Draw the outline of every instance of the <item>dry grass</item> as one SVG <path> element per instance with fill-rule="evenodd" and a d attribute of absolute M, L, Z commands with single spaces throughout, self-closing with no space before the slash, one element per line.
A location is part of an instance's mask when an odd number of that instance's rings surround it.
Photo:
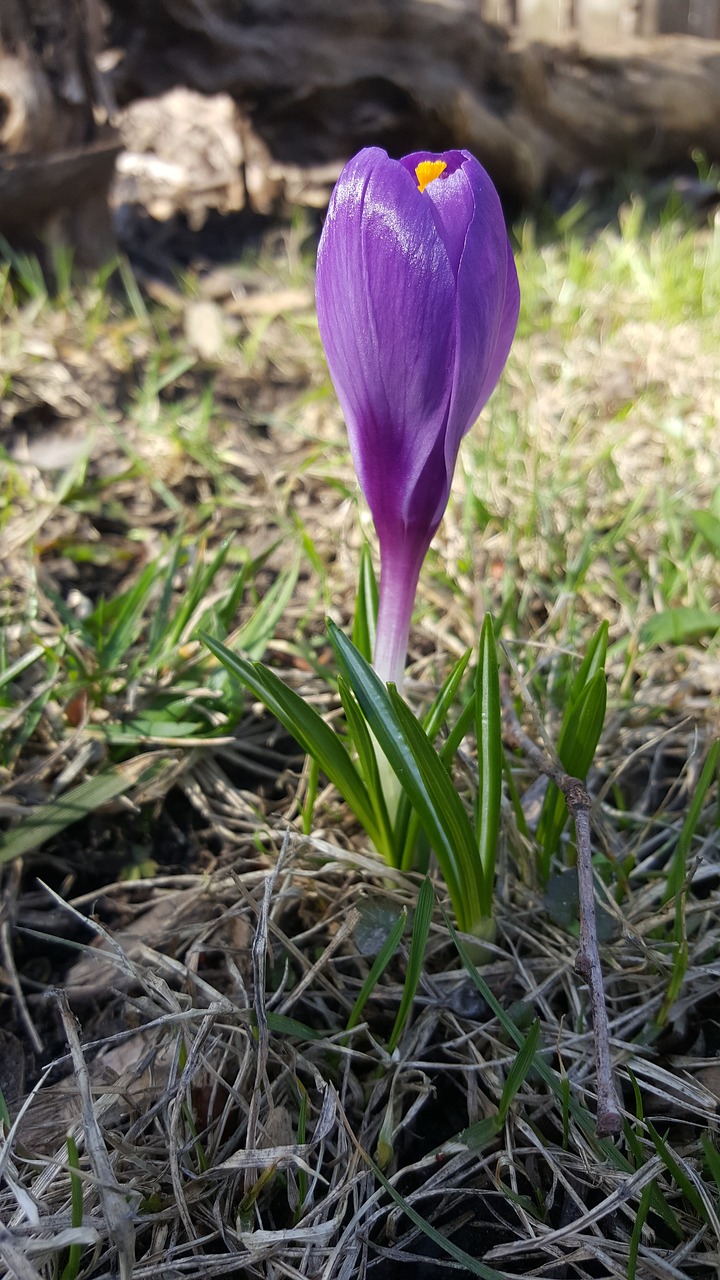
<path fill-rule="evenodd" d="M 102 949 L 86 951 L 65 976 L 69 995 L 80 1009 L 112 988 L 103 1016 L 121 1029 L 75 1045 L 73 1016 L 65 1014 L 74 1070 L 68 1081 L 39 1085 L 27 1100 L 5 1147 L 3 1220 L 50 1255 L 61 1249 L 56 1233 L 67 1228 L 69 1187 L 65 1131 L 74 1130 L 84 1193 L 83 1241 L 96 1249 L 89 1274 L 149 1275 L 160 1266 L 166 1276 L 230 1274 L 347 1277 L 363 1274 L 370 1257 L 407 1262 L 426 1247 L 420 1233 L 382 1191 L 371 1162 L 381 1160 L 395 1189 L 432 1224 L 441 1226 L 472 1255 L 513 1274 L 555 1275 L 550 1263 L 579 1275 L 591 1258 L 623 1277 L 640 1193 L 652 1181 L 684 1230 L 678 1240 L 651 1214 L 640 1247 L 638 1275 L 680 1275 L 692 1243 L 693 1274 L 710 1274 L 718 1259 L 711 1225 L 691 1242 L 692 1213 L 645 1136 L 639 1138 L 645 1161 L 634 1176 L 613 1165 L 589 1129 L 559 1107 L 530 1073 L 499 1135 L 483 1135 L 483 1122 L 495 1114 L 516 1052 L 448 941 L 447 927 L 436 912 L 413 1019 L 391 1059 L 382 1047 L 402 993 L 404 945 L 371 997 L 361 1025 L 341 1033 L 380 936 L 402 906 L 412 913 L 415 886 L 363 854 L 342 855 L 326 842 L 289 835 L 273 864 L 243 871 L 249 850 L 221 874 L 113 888 L 133 923 L 117 933 L 95 926 Z M 573 970 L 573 939 L 540 916 L 534 896 L 512 886 L 511 901 L 499 902 L 497 939 L 482 955 L 482 976 L 520 1026 L 539 1018 L 541 1050 L 580 1107 L 593 1098 L 592 1047 Z M 718 1081 L 701 1057 L 661 1066 L 638 1039 L 666 986 L 666 960 L 647 939 L 647 917 L 625 920 L 618 911 L 608 1000 L 619 1073 L 631 1106 L 633 1077 L 645 1099 L 645 1118 L 660 1126 L 682 1168 L 699 1130 L 714 1123 Z M 714 1000 L 715 966 L 700 963 L 693 975 L 693 1003 Z M 713 934 L 711 911 L 698 911 L 698 957 Z M 28 1222 L 26 1191 L 39 1218 Z M 87 898 L 66 908 L 86 911 Z"/>
<path fill-rule="evenodd" d="M 534 880 L 532 780 L 521 759 L 512 764 L 531 832 L 526 838 L 506 805 L 494 939 L 459 951 L 448 926 L 440 884 L 413 1011 L 393 1055 L 385 1048 L 404 991 L 418 882 L 379 865 L 330 788 L 318 798 L 312 835 L 302 836 L 294 747 L 225 681 L 193 637 L 207 603 L 265 651 L 267 661 L 332 716 L 323 613 L 349 623 L 364 512 L 359 510 L 338 412 L 327 390 L 297 234 L 254 265 L 187 281 L 183 290 L 114 298 L 100 282 L 58 300 L 5 280 L 3 330 L 2 614 L 0 815 L 10 830 L 101 776 L 119 784 L 110 797 L 3 867 L 1 1085 L 10 1111 L 0 1158 L 0 1251 L 9 1277 L 237 1276 L 326 1280 L 437 1273 L 678 1279 L 716 1276 L 720 1260 L 717 993 L 719 888 L 716 783 L 691 828 L 684 893 L 665 901 L 668 868 L 688 822 L 702 764 L 716 731 L 720 660 L 709 623 L 661 644 L 646 629 L 660 613 L 718 610 L 720 557 L 691 521 L 694 509 L 720 512 L 714 459 L 718 415 L 716 232 L 666 228 L 537 246 L 527 232 L 522 247 L 526 318 L 504 383 L 464 453 L 463 473 L 421 587 L 408 693 L 423 703 L 491 607 L 552 736 L 557 727 L 568 664 L 603 617 L 611 621 L 610 710 L 592 779 L 612 1045 L 629 1124 L 618 1143 L 595 1138 L 592 1036 L 574 967 L 576 910 L 561 870 L 544 899 Z M 119 615 L 98 616 L 98 601 L 132 591 L 150 564 L 158 573 L 123 651 L 111 651 Z M 406 931 L 350 1031 L 347 1020 L 385 938 L 404 910 Z M 234 542 L 197 608 L 172 627 L 197 572 L 230 533 Z M 219 345 L 199 360 L 192 349 L 194 308 L 211 294 Z M 167 644 L 151 656 L 149 637 L 168 580 Z M 536 1021 L 538 1042 L 517 1079 L 511 1073 Z M 432 1237 L 433 1228 L 467 1256 L 449 1256 Z M 232 585 L 248 562 L 247 584 L 236 601 Z M 457 785 L 473 777 L 470 752 Z"/>

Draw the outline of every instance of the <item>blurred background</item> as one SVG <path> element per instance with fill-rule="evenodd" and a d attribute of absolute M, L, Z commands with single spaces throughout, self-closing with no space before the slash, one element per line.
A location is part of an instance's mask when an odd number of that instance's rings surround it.
<path fill-rule="evenodd" d="M 380 144 L 392 154 L 460 146 L 474 151 L 492 174 L 511 216 L 540 199 L 564 207 L 589 190 L 594 201 L 621 170 L 655 177 L 684 172 L 687 197 L 699 204 L 715 195 L 697 180 L 693 151 L 710 162 L 720 158 L 720 0 L 353 0 L 306 0 L 302 5 L 266 0 L 0 0 L 0 233 L 26 248 L 50 239 L 71 245 L 78 265 L 98 266 L 120 248 L 154 271 L 191 256 L 198 244 L 216 257 L 231 256 L 257 220 L 283 218 L 299 207 L 322 211 L 343 162 L 364 144 Z"/>

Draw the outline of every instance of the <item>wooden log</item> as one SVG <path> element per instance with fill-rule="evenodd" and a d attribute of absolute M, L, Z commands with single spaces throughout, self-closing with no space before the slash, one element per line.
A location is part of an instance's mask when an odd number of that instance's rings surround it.
<path fill-rule="evenodd" d="M 117 78 L 118 93 L 126 100 L 155 93 L 179 82 L 204 93 L 227 92 L 240 104 L 276 166 L 332 165 L 372 141 L 397 154 L 417 148 L 468 147 L 479 156 L 504 192 L 525 200 L 559 176 L 578 176 L 589 167 L 609 172 L 621 165 L 643 170 L 678 165 L 695 146 L 720 160 L 720 43 L 683 36 L 628 40 L 614 49 L 586 48 L 573 39 L 533 43 L 482 20 L 478 0 L 303 0 L 145 0 L 142 5 L 110 0 L 114 38 L 124 51 Z"/>
<path fill-rule="evenodd" d="M 34 245 L 39 236 L 69 242 L 77 251 L 78 260 L 90 265 L 107 258 L 114 249 L 107 206 L 107 194 L 120 144 L 98 121 L 102 92 L 94 58 L 102 36 L 98 0 L 0 0 L 0 231 L 11 239 Z"/>
<path fill-rule="evenodd" d="M 60 210 L 74 209 L 101 194 L 106 194 L 121 146 L 115 137 L 83 146 L 34 156 L 0 158 L 0 232 L 14 237 L 18 232 L 41 226 Z"/>

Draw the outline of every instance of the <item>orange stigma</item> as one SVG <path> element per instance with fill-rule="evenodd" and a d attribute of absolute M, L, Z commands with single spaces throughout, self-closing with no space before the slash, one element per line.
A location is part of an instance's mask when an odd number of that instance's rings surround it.
<path fill-rule="evenodd" d="M 422 193 L 428 185 L 438 178 L 447 167 L 446 161 L 441 160 L 435 161 L 421 161 L 416 167 L 415 171 L 418 184 L 419 190 Z"/>

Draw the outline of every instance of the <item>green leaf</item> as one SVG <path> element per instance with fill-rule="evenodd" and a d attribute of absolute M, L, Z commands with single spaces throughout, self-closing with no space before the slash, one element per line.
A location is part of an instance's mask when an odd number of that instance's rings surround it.
<path fill-rule="evenodd" d="M 206 599 L 215 577 L 226 561 L 232 542 L 233 537 L 229 536 L 221 542 L 208 564 L 205 559 L 205 547 L 203 542 L 200 545 L 195 563 L 183 593 L 182 599 L 173 617 L 166 634 L 166 647 L 171 648 L 179 644 L 190 621 Z"/>
<path fill-rule="evenodd" d="M 312 756 L 308 756 L 307 782 L 304 803 L 302 807 L 302 826 L 303 834 L 308 836 L 313 832 L 314 810 L 318 792 L 319 776 L 319 764 Z"/>
<path fill-rule="evenodd" d="M 652 1207 L 660 1216 L 679 1241 L 685 1234 L 677 1216 L 668 1203 L 664 1195 L 654 1180 L 649 1185 L 653 1186 L 652 1197 Z M 624 1135 L 627 1146 L 633 1157 L 636 1169 L 640 1168 L 646 1163 L 647 1157 L 646 1152 L 635 1131 L 631 1124 L 626 1120 L 624 1126 Z"/>
<path fill-rule="evenodd" d="M 707 792 L 717 773 L 720 756 L 720 738 L 711 745 L 680 832 L 668 873 L 667 883 L 663 895 L 663 904 L 680 892 L 687 874 L 687 861 L 695 831 L 700 817 Z"/>
<path fill-rule="evenodd" d="M 640 640 L 643 645 L 650 648 L 671 643 L 677 645 L 691 643 L 707 637 L 714 636 L 720 627 L 720 611 L 686 607 L 677 607 L 661 611 L 640 627 Z"/>
<path fill-rule="evenodd" d="M 497 1113 L 486 1117 L 461 1131 L 435 1149 L 435 1153 L 440 1156 L 450 1156 L 457 1153 L 457 1146 L 461 1145 L 474 1152 L 484 1150 L 490 1143 L 496 1139 L 502 1128 L 502 1123 Z"/>
<path fill-rule="evenodd" d="M 448 773 L 417 720 L 395 688 L 390 687 L 390 702 L 401 733 L 419 769 L 424 792 L 411 798 L 435 851 L 442 872 L 452 896 L 452 881 L 447 873 L 458 881 L 458 894 L 453 903 L 459 920 L 464 919 L 463 927 L 472 930 L 485 913 L 483 890 L 483 870 L 478 855 L 472 828 L 463 804 Z M 424 804 L 427 796 L 429 808 Z M 447 857 L 447 846 L 451 856 Z"/>
<path fill-rule="evenodd" d="M 100 725 L 100 731 L 106 742 L 127 746 L 174 738 L 189 739 L 196 739 L 199 745 L 212 740 L 213 736 L 223 736 L 222 730 L 215 729 L 209 722 L 187 721 L 163 720 L 148 714 L 141 714 L 119 724 Z"/>
<path fill-rule="evenodd" d="M 368 794 L 376 816 L 378 830 L 382 832 L 382 851 L 390 865 L 398 866 L 392 827 L 388 813 L 379 770 L 376 749 L 354 694 L 345 680 L 341 675 L 338 680 L 338 690 L 346 718 L 350 738 L 355 747 Z"/>
<path fill-rule="evenodd" d="M 34 645 L 23 655 L 0 671 L 0 689 L 11 683 L 31 665 L 45 654 L 45 649 L 39 645 Z"/>
<path fill-rule="evenodd" d="M 476 827 L 478 850 L 483 873 L 483 910 L 485 915 L 491 916 L 496 854 L 499 839 L 503 768 L 502 726 L 498 664 L 491 614 L 486 613 L 482 628 L 475 685 L 475 711 L 478 759 L 478 788 L 476 804 Z"/>
<path fill-rule="evenodd" d="M 422 974 L 425 951 L 431 923 L 434 903 L 434 893 L 431 881 L 427 878 L 421 884 L 414 916 L 410 947 L 402 998 L 387 1047 L 389 1055 L 394 1052 L 408 1019 Z"/>
<path fill-rule="evenodd" d="M 396 1189 L 366 1152 L 362 1151 L 363 1156 L 373 1171 L 376 1178 L 407 1217 L 417 1227 L 444 1252 L 482 1280 L 506 1280 L 505 1276 L 470 1255 L 447 1239 L 419 1214 Z"/>
<path fill-rule="evenodd" d="M 717 1187 L 718 1193 L 720 1193 L 720 1154 L 707 1134 L 702 1133 L 700 1138 L 704 1159 L 710 1173 Z"/>
<path fill-rule="evenodd" d="M 417 813 L 413 811 L 407 794 L 402 792 L 395 820 L 395 841 L 399 854 L 399 864 L 403 870 L 421 870 L 418 860 L 418 845 L 419 819 Z M 430 740 L 434 742 L 454 699 L 468 664 L 472 652 L 469 648 L 455 664 L 446 678 L 422 721 L 422 726 Z M 439 754 L 449 771 L 455 754 L 454 750 L 446 755 L 444 746 Z"/>
<path fill-rule="evenodd" d="M 135 785 L 144 783 L 159 766 L 160 762 L 154 759 L 142 773 L 121 766 L 101 773 L 81 784 L 54 800 L 38 808 L 12 831 L 0 836 L 0 865 L 40 847 L 43 843 L 63 830 L 129 790 Z"/>
<path fill-rule="evenodd" d="M 355 603 L 352 636 L 353 643 L 368 662 L 372 661 L 375 643 L 376 624 L 379 600 L 378 585 L 373 566 L 371 549 L 368 543 L 364 541 L 361 548 L 359 580 Z"/>
<path fill-rule="evenodd" d="M 238 634 L 235 642 L 238 647 L 246 651 L 251 660 L 259 660 L 263 654 L 279 620 L 283 616 L 294 591 L 299 571 L 299 561 L 296 560 L 292 566 L 280 573 L 265 595 L 252 616 Z"/>
<path fill-rule="evenodd" d="M 449 709 L 453 702 L 473 650 L 469 648 L 457 661 L 443 683 L 438 693 L 422 721 L 423 728 L 430 740 L 434 742 L 436 736 L 445 720 Z"/>
<path fill-rule="evenodd" d="M 285 1015 L 268 1011 L 266 1015 L 267 1024 L 270 1031 L 279 1034 L 293 1036 L 302 1040 L 315 1041 L 324 1040 L 326 1033 L 316 1028 L 312 1028 L 298 1020 Z"/>
<path fill-rule="evenodd" d="M 378 829 L 372 804 L 364 783 L 339 738 L 312 707 L 259 662 L 249 662 L 206 633 L 200 633 L 200 637 L 208 648 L 230 673 L 236 677 L 252 692 L 296 739 L 303 750 L 317 760 L 322 770 L 345 799 L 378 849 L 383 847 L 382 833 Z"/>
<path fill-rule="evenodd" d="M 96 620 L 102 625 L 103 620 L 109 620 L 108 634 L 100 637 L 98 641 L 98 659 L 103 670 L 109 672 L 115 671 L 130 647 L 138 637 L 143 624 L 150 594 L 157 580 L 157 569 L 155 563 L 147 565 L 132 588 L 110 604 L 104 600 L 87 621 L 90 628 Z"/>
<path fill-rule="evenodd" d="M 440 755 L 447 768 L 450 766 L 459 747 L 475 719 L 475 697 L 473 693 L 461 712 L 446 741 L 440 749 Z"/>
<path fill-rule="evenodd" d="M 604 672 L 607 655 L 609 628 L 609 624 L 606 619 L 601 624 L 589 642 L 585 656 L 578 670 L 570 691 L 568 703 L 568 710 L 572 710 L 589 682 L 599 673 Z M 563 760 L 562 749 L 568 716 L 565 714 L 558 741 L 558 753 Z"/>
<path fill-rule="evenodd" d="M 434 742 L 454 699 L 468 664 L 472 650 L 468 649 L 455 664 L 446 678 L 422 721 L 423 727 L 430 740 Z M 395 839 L 399 852 L 399 863 L 403 870 L 421 869 L 418 860 L 419 817 L 412 809 L 408 796 L 404 791 L 401 796 L 395 821 Z M 450 770 L 455 752 L 446 753 L 444 746 L 440 751 L 440 757 Z"/>
<path fill-rule="evenodd" d="M 604 620 L 593 636 L 569 691 L 557 743 L 558 755 L 564 767 L 570 775 L 584 779 L 592 761 L 604 721 L 606 697 L 606 690 L 601 689 L 600 680 L 604 684 L 604 672 L 608 643 L 608 623 Z M 537 836 L 542 851 L 539 866 L 541 881 L 546 882 L 549 874 L 552 855 L 557 852 L 561 835 L 567 820 L 567 812 L 563 796 L 554 784 L 550 783 L 547 789 L 538 823 Z M 599 724 L 592 723 L 592 714 L 598 718 Z"/>
<path fill-rule="evenodd" d="M 715 553 L 720 557 L 720 520 L 717 516 L 706 510 L 694 510 L 690 514 L 696 529 L 707 542 Z"/>
<path fill-rule="evenodd" d="M 642 1237 L 642 1233 L 652 1201 L 653 1192 L 655 1184 L 653 1180 L 643 1188 L 638 1207 L 636 1211 L 628 1254 L 627 1280 L 635 1280 L 638 1254 Z"/>
<path fill-rule="evenodd" d="M 68 1156 L 68 1166 L 70 1170 L 71 1200 L 71 1227 L 76 1228 L 82 1227 L 84 1212 L 83 1182 L 80 1173 L 79 1153 L 74 1137 L 69 1133 L 66 1138 L 66 1144 Z M 75 1280 L 79 1272 L 82 1249 L 82 1245 L 74 1244 L 68 1249 L 68 1260 L 61 1274 L 60 1280 Z"/>
<path fill-rule="evenodd" d="M 174 590 L 175 577 L 179 570 L 182 558 L 182 536 L 180 532 L 175 538 L 171 554 L 164 574 L 160 599 L 153 612 L 147 642 L 147 651 L 150 658 L 160 651 L 164 644 L 166 632 L 169 626 L 170 607 Z"/>
<path fill-rule="evenodd" d="M 571 776 L 581 779 L 585 779 L 592 763 L 602 731 L 605 717 L 607 697 L 607 688 L 604 670 L 600 670 L 593 675 L 574 705 L 564 736 L 560 758 L 564 767 Z"/>
<path fill-rule="evenodd" d="M 532 1068 L 536 1056 L 540 1030 L 540 1024 L 536 1019 L 524 1043 L 517 1054 L 504 1085 L 498 1110 L 500 1123 L 504 1123 L 515 1096 Z"/>
<path fill-rule="evenodd" d="M 470 930 L 482 915 L 478 882 L 481 872 L 471 826 L 459 797 L 446 770 L 419 723 L 393 687 L 388 690 L 351 641 L 328 619 L 328 631 L 340 665 L 381 748 L 416 811 L 436 854 L 461 927 Z"/>
<path fill-rule="evenodd" d="M 275 1034 L 293 1036 L 302 1040 L 315 1041 L 320 1041 L 325 1039 L 329 1032 L 310 1027 L 296 1019 L 270 1011 L 266 1011 L 266 1018 L 268 1029 Z M 257 1012 L 253 1009 L 237 1010 L 237 1016 L 250 1025 L 253 1029 L 257 1030 Z"/>
<path fill-rule="evenodd" d="M 607 697 L 606 678 L 603 670 L 597 670 L 574 704 L 563 727 L 561 759 L 564 768 L 570 776 L 584 780 L 591 766 L 604 723 Z M 543 846 L 540 867 L 541 877 L 544 883 L 548 878 L 552 855 L 558 848 L 561 834 L 567 820 L 567 809 L 564 797 L 554 782 L 549 782 L 538 826 L 538 838 Z"/>
<path fill-rule="evenodd" d="M 676 1184 L 703 1222 L 712 1228 L 713 1224 L 703 1199 L 692 1181 L 681 1165 L 674 1153 L 649 1120 L 646 1120 L 647 1128 L 656 1150 Z"/>

